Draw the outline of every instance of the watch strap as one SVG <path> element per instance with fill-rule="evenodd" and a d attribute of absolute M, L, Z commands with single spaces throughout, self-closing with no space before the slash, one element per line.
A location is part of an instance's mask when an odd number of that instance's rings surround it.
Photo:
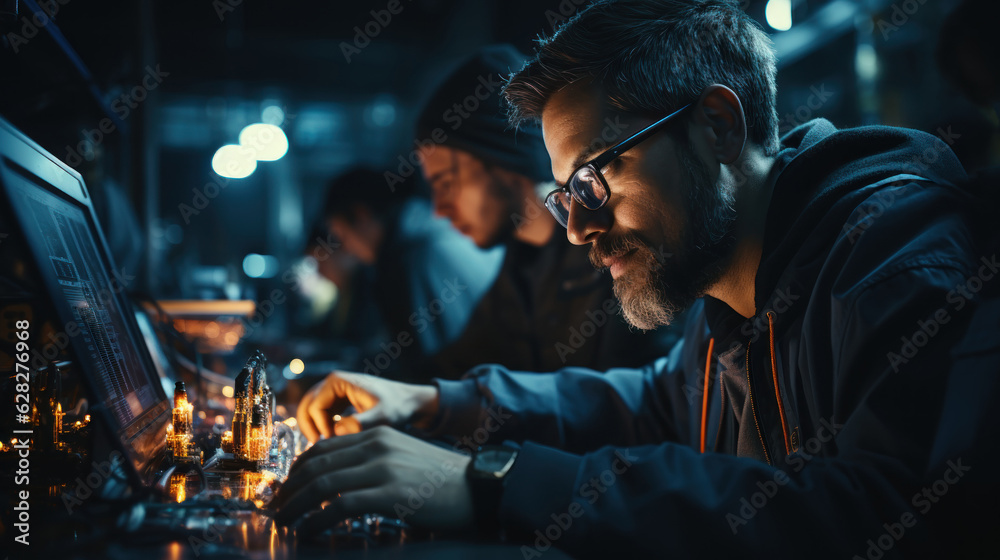
<path fill-rule="evenodd" d="M 474 523 L 480 536 L 494 539 L 499 533 L 501 528 L 499 514 L 506 476 L 514 466 L 509 461 L 500 477 L 492 476 L 477 469 L 477 456 L 485 450 L 500 450 L 511 453 L 516 460 L 517 448 L 505 446 L 486 446 L 475 451 L 468 467 L 467 476 L 472 496 Z"/>

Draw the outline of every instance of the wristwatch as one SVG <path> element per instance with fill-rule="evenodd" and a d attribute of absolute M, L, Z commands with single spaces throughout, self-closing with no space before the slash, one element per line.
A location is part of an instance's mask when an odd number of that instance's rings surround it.
<path fill-rule="evenodd" d="M 472 496 L 475 525 L 483 536 L 496 534 L 500 526 L 498 514 L 506 476 L 512 468 L 518 455 L 518 448 L 506 446 L 489 445 L 481 447 L 475 451 L 467 469 L 466 475 L 469 482 Z"/>

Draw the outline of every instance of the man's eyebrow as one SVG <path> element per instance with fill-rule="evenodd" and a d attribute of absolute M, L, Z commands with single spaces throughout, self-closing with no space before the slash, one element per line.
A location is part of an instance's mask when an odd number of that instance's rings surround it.
<path fill-rule="evenodd" d="M 603 152 L 606 146 L 602 146 L 600 149 L 592 143 L 591 145 L 584 149 L 574 160 L 573 165 L 574 170 L 577 169 L 596 157 L 599 153 Z"/>
<path fill-rule="evenodd" d="M 439 180 L 447 174 L 451 173 L 451 174 L 455 173 L 453 169 L 444 169 L 434 174 L 427 178 L 427 181 L 430 185 Z"/>
<path fill-rule="evenodd" d="M 577 155 L 572 164 L 572 171 L 573 173 L 596 156 L 599 152 L 604 151 L 593 144 L 585 148 Z M 556 184 L 559 188 L 563 188 L 565 186 L 565 182 L 555 180 Z"/>

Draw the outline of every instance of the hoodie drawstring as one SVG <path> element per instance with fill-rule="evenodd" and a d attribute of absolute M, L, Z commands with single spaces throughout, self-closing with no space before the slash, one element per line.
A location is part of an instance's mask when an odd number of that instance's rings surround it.
<path fill-rule="evenodd" d="M 773 381 L 776 399 L 778 407 L 782 430 L 786 455 L 791 453 L 789 437 L 783 404 L 780 391 L 776 366 L 775 341 L 774 324 L 774 311 L 768 311 L 767 313 L 769 330 L 770 354 Z"/>
<path fill-rule="evenodd" d="M 707 415 L 710 375 L 711 358 L 714 346 L 714 338 L 710 338 L 705 368 L 704 381 L 700 437 L 700 452 L 705 454 L 706 446 Z"/>
<path fill-rule="evenodd" d="M 789 436 L 782 398 L 779 386 L 776 363 L 774 323 L 774 315 L 773 311 L 768 311 L 769 341 L 772 376 L 777 404 L 779 412 L 786 455 L 791 453 Z M 700 452 L 705 454 L 706 446 L 708 400 L 710 377 L 711 358 L 714 347 L 714 336 L 709 342 L 705 368 L 700 433 Z"/>

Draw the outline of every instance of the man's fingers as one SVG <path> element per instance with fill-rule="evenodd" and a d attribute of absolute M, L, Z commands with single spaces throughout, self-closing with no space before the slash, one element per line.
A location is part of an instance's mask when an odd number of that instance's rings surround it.
<path fill-rule="evenodd" d="M 336 384 L 329 376 L 311 388 L 302 399 L 297 410 L 297 418 L 303 433 L 312 444 L 322 437 L 330 437 L 333 432 L 332 420 L 330 411 L 338 398 Z"/>
<path fill-rule="evenodd" d="M 383 425 L 390 425 L 386 418 L 386 411 L 384 407 L 376 406 L 374 407 L 354 414 L 351 418 L 358 423 L 360 430 L 366 430 Z"/>
<path fill-rule="evenodd" d="M 289 475 L 293 474 L 310 460 L 315 457 L 334 451 L 347 448 L 366 440 L 372 436 L 372 432 L 364 432 L 333 438 L 329 438 L 318 442 L 298 456 L 289 469 Z"/>
<path fill-rule="evenodd" d="M 357 418 L 357 415 L 353 415 L 339 421 L 333 426 L 334 434 L 337 436 L 342 436 L 359 433 L 363 429 Z"/>
<path fill-rule="evenodd" d="M 384 472 L 380 469 L 374 469 L 369 465 L 361 465 L 323 474 L 313 479 L 283 503 L 275 516 L 275 521 L 281 524 L 289 524 L 297 520 L 306 513 L 319 507 L 322 502 L 328 500 L 335 500 L 340 493 L 376 486 L 384 481 Z"/>
<path fill-rule="evenodd" d="M 322 405 L 314 399 L 307 411 L 316 429 L 323 438 L 330 438 L 333 434 L 333 425 L 331 415 L 328 408 Z"/>
<path fill-rule="evenodd" d="M 389 503 L 392 498 L 382 487 L 376 487 L 342 493 L 340 497 L 331 501 L 330 505 L 319 512 L 314 513 L 305 519 L 295 532 L 298 537 L 308 537 L 333 527 L 345 519 L 366 513 L 379 513 L 388 515 L 392 513 L 393 503 Z"/>
<path fill-rule="evenodd" d="M 296 416 L 298 425 L 302 433 L 311 443 L 315 443 L 319 437 L 319 433 L 314 426 L 311 419 L 309 411 L 310 406 L 313 400 L 313 391 L 309 389 L 299 403 Z"/>
<path fill-rule="evenodd" d="M 378 392 L 372 382 L 385 383 L 385 380 L 373 379 L 365 374 L 342 372 L 333 372 L 332 376 L 337 380 L 334 390 L 338 398 L 346 399 L 359 411 L 371 409 L 378 404 L 379 398 L 374 395 Z"/>
<path fill-rule="evenodd" d="M 312 457 L 305 461 L 296 461 L 297 468 L 290 472 L 289 476 L 281 487 L 277 495 L 272 503 L 273 507 L 279 507 L 298 491 L 315 479 L 323 475 L 361 464 L 368 458 L 366 450 L 361 446 L 352 446 L 354 447 Z"/>

